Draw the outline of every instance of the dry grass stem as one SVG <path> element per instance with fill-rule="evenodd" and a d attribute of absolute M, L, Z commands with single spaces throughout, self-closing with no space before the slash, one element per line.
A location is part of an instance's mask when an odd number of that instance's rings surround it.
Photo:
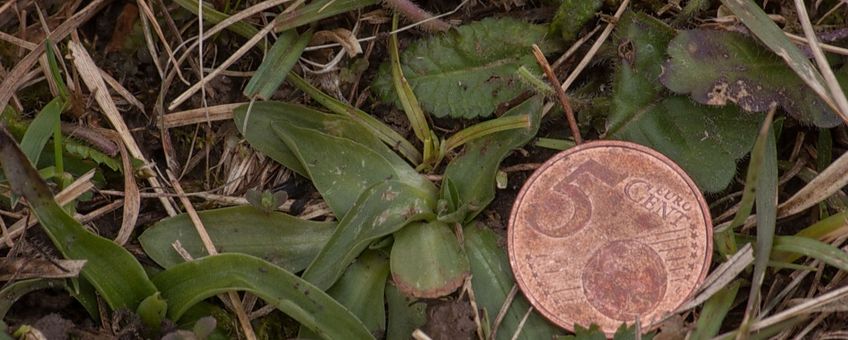
<path fill-rule="evenodd" d="M 820 44 L 811 23 L 803 0 L 794 0 L 795 7 L 809 46 L 813 54 L 819 69 L 825 81 L 827 87 L 836 105 L 836 113 L 848 124 L 848 99 L 837 80 L 832 70 L 826 57 L 822 51 Z"/>
<path fill-rule="evenodd" d="M 565 113 L 568 124 L 572 134 L 572 137 L 578 145 L 582 143 L 582 139 L 573 110 L 570 104 L 569 100 L 562 87 L 556 75 L 538 45 L 533 44 L 532 49 L 537 62 L 543 70 L 554 89 L 556 95 Z"/>
<path fill-rule="evenodd" d="M 87 52 L 82 46 L 75 42 L 71 41 L 68 45 L 74 58 L 74 63 L 82 79 L 89 89 L 105 115 L 116 130 L 131 155 L 135 158 L 140 160 L 145 164 L 149 164 L 129 130 L 120 113 L 111 98 L 98 68 Z M 162 198 L 160 201 L 169 216 L 175 216 L 176 212 L 167 199 Z M 162 190 L 158 180 L 155 176 L 151 176 L 146 179 L 155 191 Z"/>
<path fill-rule="evenodd" d="M 225 104 L 203 108 L 186 110 L 172 113 L 161 116 L 159 120 L 160 126 L 166 129 L 194 124 L 225 120 L 229 120 L 233 118 L 233 110 L 238 107 L 247 103 L 238 102 L 240 103 Z"/>
<path fill-rule="evenodd" d="M 496 317 L 492 326 L 491 333 L 489 338 L 493 340 L 496 339 L 497 332 L 508 311 L 518 292 L 518 286 L 514 284 L 513 285 L 503 303 Z"/>
<path fill-rule="evenodd" d="M 619 6 L 613 17 L 614 19 L 609 22 L 604 29 L 596 41 L 563 83 L 561 88 L 563 92 L 567 92 L 570 86 L 590 63 L 600 48 L 610 35 L 615 27 L 617 22 L 625 12 L 631 0 L 623 0 Z M 547 114 L 553 106 L 554 102 L 548 102 L 543 109 L 543 115 Z"/>
<path fill-rule="evenodd" d="M 22 59 L 18 61 L 14 68 L 9 72 L 0 84 L 0 108 L 4 108 L 8 103 L 9 99 L 13 96 L 19 85 L 28 80 L 23 76 L 26 75 L 44 52 L 45 44 L 46 40 L 57 41 L 61 41 L 80 25 L 99 12 L 102 7 L 106 4 L 106 0 L 94 0 L 80 11 L 75 14 L 60 25 Z"/>

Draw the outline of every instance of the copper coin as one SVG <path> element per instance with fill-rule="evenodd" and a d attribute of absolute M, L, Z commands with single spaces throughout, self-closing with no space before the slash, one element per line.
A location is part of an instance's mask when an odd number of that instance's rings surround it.
<path fill-rule="evenodd" d="M 508 245 L 510 262 L 519 286 L 535 308 L 560 327 L 573 331 L 575 324 L 587 327 L 595 323 L 610 337 L 623 322 L 632 325 L 638 318 L 645 330 L 655 325 L 689 298 L 704 279 L 710 263 L 712 244 L 712 223 L 706 203 L 700 191 L 683 170 L 668 158 L 644 146 L 622 141 L 588 142 L 558 154 L 541 166 L 528 180 L 520 192 L 511 213 L 508 232 Z"/>

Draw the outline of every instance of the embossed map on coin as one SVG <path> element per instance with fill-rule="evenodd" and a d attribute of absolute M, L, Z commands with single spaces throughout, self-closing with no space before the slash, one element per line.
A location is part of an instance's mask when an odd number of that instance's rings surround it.
<path fill-rule="evenodd" d="M 701 283 L 709 267 L 712 245 L 711 219 L 703 197 L 691 179 L 671 160 L 651 149 L 628 142 L 602 141 L 586 143 L 563 152 L 550 159 L 529 178 L 519 194 L 511 214 L 508 236 L 510 262 L 519 286 L 537 310 L 559 326 L 571 330 L 578 324 L 586 327 L 596 323 L 610 337 L 622 323 L 632 324 L 639 318 L 644 330 L 680 306 Z"/>

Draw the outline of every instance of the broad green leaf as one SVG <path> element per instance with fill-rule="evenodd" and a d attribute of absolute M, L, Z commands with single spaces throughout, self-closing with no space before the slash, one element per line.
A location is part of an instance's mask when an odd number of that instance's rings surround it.
<path fill-rule="evenodd" d="M 38 219 L 57 249 L 68 259 L 88 260 L 82 271 L 82 276 L 92 284 L 112 309 L 127 308 L 134 309 L 143 300 L 157 291 L 138 262 L 127 250 L 111 241 L 86 231 L 81 224 L 66 213 L 56 202 L 46 183 L 24 155 L 11 135 L 4 128 L 0 130 L 0 162 L 14 192 L 26 198 Z"/>
<path fill-rule="evenodd" d="M 318 288 L 279 267 L 255 257 L 242 254 L 229 253 L 206 257 L 177 265 L 155 276 L 153 280 L 168 303 L 168 316 L 173 320 L 178 320 L 194 304 L 220 293 L 234 290 L 247 291 L 261 298 L 268 304 L 274 306 L 322 337 L 328 339 L 373 339 L 373 337 L 359 320 L 344 307 Z"/>
<path fill-rule="evenodd" d="M 347 270 L 337 283 L 326 292 L 332 297 L 347 308 L 362 321 L 375 337 L 382 337 L 386 330 L 386 319 L 384 299 L 384 291 L 389 273 L 389 261 L 377 251 L 369 251 L 363 253 Z"/>
<path fill-rule="evenodd" d="M 251 206 L 238 206 L 197 212 L 218 252 L 226 253 L 230 252 L 247 254 L 258 257 L 292 272 L 298 272 L 304 269 L 314 258 L 327 241 L 335 228 L 335 223 L 307 221 L 283 213 L 275 212 L 266 213 Z M 185 262 L 172 246 L 176 240 L 194 259 L 208 255 L 188 215 L 182 214 L 161 220 L 143 232 L 138 238 L 146 254 L 162 267 L 169 268 L 180 263 Z"/>
<path fill-rule="evenodd" d="M 247 130 L 240 131 L 245 137 L 251 146 L 285 166 L 302 175 L 308 177 L 308 173 L 300 161 L 286 144 L 279 138 L 274 130 L 273 126 L 277 125 L 286 126 L 291 125 L 305 128 L 318 130 L 337 137 L 353 140 L 364 145 L 372 151 L 377 152 L 391 162 L 394 166 L 401 167 L 407 164 L 401 159 L 368 130 L 350 117 L 325 113 L 306 106 L 279 102 L 268 101 L 254 103 L 248 118 L 247 114 L 248 104 L 234 110 L 234 121 L 238 129 L 243 129 L 246 116 L 248 121 Z"/>
<path fill-rule="evenodd" d="M 736 160 L 742 157 L 750 148 L 756 133 L 758 117 L 748 116 L 739 113 L 737 109 L 730 107 L 717 109 L 696 105 L 686 98 L 680 97 L 672 97 L 650 106 L 635 120 L 621 129 L 610 134 L 611 138 L 628 140 L 654 148 L 673 160 L 685 170 L 702 190 L 708 192 L 717 192 L 723 190 L 730 182 L 736 172 Z"/>
<path fill-rule="evenodd" d="M 723 288 L 709 299 L 704 305 L 698 318 L 695 328 L 688 338 L 691 340 L 705 340 L 712 339 L 719 331 L 727 314 L 732 306 L 742 282 L 741 280 L 736 280 Z"/>
<path fill-rule="evenodd" d="M 559 34 L 565 42 L 569 42 L 575 40 L 583 27 L 591 20 L 595 18 L 595 14 L 599 11 L 604 1 L 600 0 L 563 0 L 559 6 L 555 15 L 550 24 L 549 30 L 550 34 Z"/>
<path fill-rule="evenodd" d="M 840 249 L 832 245 L 816 240 L 808 238 L 795 236 L 778 236 L 774 238 L 773 248 L 775 251 L 796 253 L 819 260 L 842 270 L 848 270 L 848 255 Z"/>
<path fill-rule="evenodd" d="M 278 124 L 273 127 L 279 137 L 305 167 L 313 183 L 336 216 L 344 216 L 353 205 L 357 198 L 369 187 L 386 180 L 394 180 L 418 187 L 422 190 L 435 192 L 434 186 L 425 178 L 419 174 L 383 144 L 367 145 L 336 132 L 334 125 L 325 127 L 324 131 L 285 124 Z"/>
<path fill-rule="evenodd" d="M 251 98 L 257 97 L 265 100 L 270 99 L 271 96 L 285 80 L 288 73 L 299 59 L 304 49 L 312 36 L 313 31 L 311 29 L 299 35 L 295 30 L 289 30 L 280 34 L 275 42 L 265 55 L 264 59 L 245 87 L 243 93 L 246 97 Z"/>
<path fill-rule="evenodd" d="M 488 316 L 489 322 L 493 323 L 515 282 L 506 252 L 499 243 L 497 236 L 492 230 L 481 224 L 473 224 L 464 228 L 465 248 L 471 265 L 472 285 L 478 307 L 483 309 Z M 526 298 L 522 294 L 518 294 L 512 302 L 504 318 L 496 332 L 496 339 L 501 340 L 512 339 L 530 305 Z M 559 332 L 557 327 L 551 324 L 536 312 L 533 312 L 524 324 L 518 339 L 550 339 Z"/>
<path fill-rule="evenodd" d="M 748 112 L 766 112 L 773 103 L 777 103 L 789 113 L 801 121 L 814 124 L 820 127 L 833 127 L 842 122 L 827 105 L 807 88 L 802 80 L 778 57 L 765 51 L 755 40 L 734 32 L 707 30 L 690 30 L 681 32 L 668 44 L 668 53 L 671 58 L 665 65 L 660 81 L 671 90 L 677 93 L 688 94 L 696 101 L 703 104 L 723 106 L 732 101 Z M 844 84 L 848 85 L 848 75 L 843 72 L 841 76 Z"/>
<path fill-rule="evenodd" d="M 386 308 L 384 298 L 384 292 L 389 272 L 389 261 L 378 251 L 366 251 L 350 265 L 342 276 L 331 288 L 327 290 L 327 294 L 351 311 L 368 329 L 375 338 L 382 338 L 386 331 Z M 302 329 L 298 337 L 305 339 L 314 338 L 312 333 Z"/>
<path fill-rule="evenodd" d="M 824 80 L 822 76 L 809 60 L 794 43 L 790 41 L 783 31 L 763 10 L 754 0 L 721 0 L 722 4 L 731 10 L 751 31 L 757 37 L 777 55 L 783 59 L 804 81 L 819 97 L 827 101 L 827 105 L 834 109 L 835 105 L 830 94 L 824 85 Z M 795 88 L 789 90 L 799 90 Z"/>
<path fill-rule="evenodd" d="M 398 288 L 407 295 L 422 298 L 435 298 L 444 296 L 451 293 L 463 284 L 470 271 L 468 259 L 452 230 L 447 224 L 437 221 L 412 223 L 394 234 L 395 240 L 391 250 L 390 263 L 393 281 Z"/>
<path fill-rule="evenodd" d="M 446 213 L 452 213 L 459 210 L 468 210 L 464 217 L 460 218 L 460 222 L 470 221 L 494 199 L 495 193 L 495 178 L 500 164 L 513 150 L 522 146 L 530 140 L 538 131 L 541 114 L 542 99 L 538 96 L 530 99 L 510 110 L 505 114 L 510 116 L 525 115 L 530 116 L 530 127 L 523 129 L 515 129 L 494 133 L 467 143 L 462 152 L 449 163 L 444 172 L 442 187 L 442 199 L 448 199 L 447 189 L 455 190 L 456 200 Z"/>
<path fill-rule="evenodd" d="M 388 327 L 386 337 L 387 340 L 408 340 L 415 329 L 422 327 L 427 321 L 427 306 L 425 302 L 416 302 L 414 298 L 408 297 L 403 294 L 389 281 L 386 285 L 386 299 L 388 310 Z"/>
<path fill-rule="evenodd" d="M 323 290 L 330 288 L 342 274 L 347 267 L 372 241 L 395 232 L 410 223 L 427 217 L 432 219 L 435 202 L 433 191 L 393 180 L 382 182 L 373 186 L 362 193 L 354 205 L 340 221 L 334 233 L 315 259 L 301 276 Z"/>
<path fill-rule="evenodd" d="M 29 125 L 20 144 L 22 150 L 26 156 L 33 164 L 37 164 L 42 150 L 50 138 L 53 134 L 54 130 L 60 122 L 60 116 L 67 102 L 62 97 L 56 97 L 49 102 L 35 117 Z"/>
<path fill-rule="evenodd" d="M 545 38 L 546 28 L 510 18 L 499 18 L 489 18 L 461 26 L 444 34 L 416 42 L 402 53 L 401 58 L 403 73 L 425 111 L 439 117 L 471 118 L 490 115 L 500 103 L 506 102 L 528 89 L 516 78 L 515 73 L 522 65 L 538 73 L 538 67 L 531 52 L 532 43 L 541 44 Z M 384 64 L 380 69 L 374 84 L 376 90 L 384 100 L 401 106 L 394 88 L 388 64 Z"/>
<path fill-rule="evenodd" d="M 681 96 L 664 97 L 662 86 L 657 83 L 666 47 L 675 32 L 657 20 L 644 15 L 628 12 L 622 18 L 617 36 L 619 40 L 617 44 L 631 49 L 621 60 L 615 74 L 611 113 L 609 117 L 606 138 L 627 140 L 648 146 L 671 158 L 689 174 L 702 190 L 709 192 L 722 191 L 731 180 L 736 171 L 735 161 L 745 155 L 753 144 L 760 119 L 758 115 L 743 114 L 734 106 L 715 108 L 698 105 Z"/>

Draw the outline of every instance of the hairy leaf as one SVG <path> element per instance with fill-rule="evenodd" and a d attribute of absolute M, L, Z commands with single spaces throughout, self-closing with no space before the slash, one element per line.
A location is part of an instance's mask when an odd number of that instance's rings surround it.
<path fill-rule="evenodd" d="M 449 226 L 438 221 L 413 223 L 395 233 L 390 259 L 392 278 L 398 288 L 407 295 L 423 298 L 437 298 L 451 293 L 463 284 L 470 271 L 468 259 L 453 232 Z"/>
<path fill-rule="evenodd" d="M 600 9 L 603 4 L 603 0 L 564 0 L 561 3 L 550 25 L 549 33 L 554 34 L 560 33 L 564 41 L 571 41 L 575 40 L 583 26 L 595 17 L 596 12 Z"/>
<path fill-rule="evenodd" d="M 67 259 L 88 260 L 82 271 L 82 276 L 92 284 L 112 309 L 125 308 L 133 309 L 144 299 L 158 291 L 139 263 L 127 250 L 111 241 L 86 231 L 83 226 L 58 205 L 47 185 L 23 153 L 11 135 L 4 128 L 0 128 L 0 162 L 14 192 L 20 194 L 27 199 L 39 221 L 56 247 Z"/>
<path fill-rule="evenodd" d="M 423 108 L 437 117 L 449 116 L 471 118 L 490 115 L 498 105 L 511 99 L 528 89 L 514 76 L 519 67 L 524 66 L 533 70 L 539 70 L 530 49 L 533 43 L 542 44 L 546 31 L 545 27 L 509 18 L 487 19 L 461 26 L 455 30 L 415 43 L 404 51 L 401 56 L 403 73 Z M 389 64 L 383 64 L 373 85 L 384 100 L 393 102 L 400 108 L 400 103 L 394 89 Z"/>
<path fill-rule="evenodd" d="M 669 43 L 668 52 L 671 58 L 664 66 L 665 70 L 659 80 L 673 92 L 688 94 L 699 103 L 722 106 L 732 102 L 748 112 L 765 112 L 774 103 L 778 104 L 799 120 L 822 127 L 833 127 L 842 122 L 830 108 L 805 85 L 804 81 L 795 74 L 781 59 L 757 44 L 755 40 L 738 33 L 708 30 L 683 31 Z M 844 71 L 840 74 L 843 85 L 848 85 L 848 75 Z"/>
<path fill-rule="evenodd" d="M 198 214 L 217 250 L 222 253 L 231 252 L 248 254 L 265 260 L 292 272 L 298 272 L 304 269 L 314 258 L 329 238 L 335 227 L 335 223 L 307 221 L 279 212 L 264 212 L 251 206 L 241 206 L 202 211 Z M 164 268 L 169 268 L 180 263 L 185 262 L 172 246 L 175 241 L 179 241 L 182 247 L 194 258 L 204 257 L 207 253 L 188 215 L 182 214 L 157 222 L 153 227 L 146 230 L 138 238 L 146 254 Z"/>
<path fill-rule="evenodd" d="M 462 153 L 452 160 L 445 169 L 442 188 L 442 199 L 448 199 L 450 194 L 445 190 L 455 190 L 456 202 L 451 202 L 448 213 L 452 213 L 456 211 L 466 210 L 465 216 L 458 220 L 462 222 L 470 221 L 494 199 L 495 193 L 495 177 L 500 164 L 513 150 L 522 146 L 534 136 L 538 130 L 541 117 L 541 105 L 542 101 L 540 97 L 534 97 L 508 111 L 505 115 L 528 115 L 530 119 L 530 127 L 525 129 L 515 129 L 498 132 L 472 141 L 466 144 Z"/>
<path fill-rule="evenodd" d="M 504 250 L 499 244 L 497 237 L 492 230 L 481 224 L 475 224 L 464 228 L 465 246 L 471 266 L 473 291 L 479 308 L 483 309 L 488 316 L 489 322 L 493 323 L 515 282 L 507 255 Z M 513 335 L 522 323 L 523 316 L 531 306 L 525 297 L 519 293 L 510 305 L 504 318 L 496 332 L 496 339 L 503 340 L 512 339 Z M 558 332 L 556 327 L 551 324 L 535 311 L 525 322 L 518 339 L 550 339 Z"/>
<path fill-rule="evenodd" d="M 410 223 L 426 217 L 432 217 L 435 203 L 433 199 L 434 195 L 431 191 L 397 181 L 384 181 L 363 192 L 348 213 L 340 220 L 334 233 L 315 259 L 301 276 L 323 290 L 330 288 L 342 274 L 347 267 L 368 245 L 372 241 L 395 232 Z"/>
<path fill-rule="evenodd" d="M 168 302 L 168 317 L 177 321 L 193 305 L 205 299 L 226 291 L 239 290 L 247 291 L 261 298 L 268 304 L 274 306 L 325 339 L 374 339 L 361 322 L 347 309 L 318 288 L 277 266 L 249 255 L 230 253 L 210 256 L 177 265 L 159 274 L 153 279 L 157 287 L 161 289 L 162 295 Z"/>
<path fill-rule="evenodd" d="M 735 161 L 745 155 L 753 145 L 760 116 L 745 114 L 732 105 L 718 108 L 699 105 L 682 96 L 665 97 L 662 87 L 656 81 L 661 72 L 660 65 L 665 58 L 663 52 L 675 32 L 658 20 L 628 11 L 622 18 L 618 34 L 619 40 L 618 45 L 624 49 L 615 76 L 613 101 L 606 136 L 610 138 L 628 140 L 654 148 L 679 164 L 704 191 L 715 192 L 724 189 L 731 180 L 736 171 Z"/>

